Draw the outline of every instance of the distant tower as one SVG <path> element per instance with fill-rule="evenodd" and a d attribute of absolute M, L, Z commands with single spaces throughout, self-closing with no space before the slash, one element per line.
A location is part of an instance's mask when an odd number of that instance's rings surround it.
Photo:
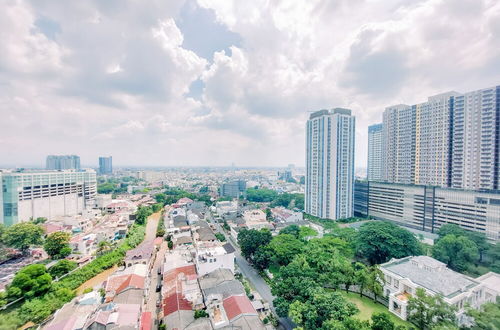
<path fill-rule="evenodd" d="M 56 170 L 75 169 L 80 170 L 80 157 L 75 155 L 49 155 L 46 159 L 46 169 L 51 170 Z"/>
<path fill-rule="evenodd" d="M 367 177 L 369 181 L 381 181 L 383 177 L 382 169 L 383 169 L 382 161 L 383 143 L 383 124 L 376 124 L 368 127 L 368 162 Z"/>
<path fill-rule="evenodd" d="M 354 157 L 355 139 L 355 118 L 349 109 L 336 108 L 331 110 L 321 110 L 311 114 L 306 126 L 306 182 L 305 209 L 306 213 L 322 218 L 326 218 L 334 220 L 353 216 Z"/>
<path fill-rule="evenodd" d="M 113 170 L 112 165 L 112 156 L 108 156 L 110 157 L 99 157 L 99 174 L 103 175 L 112 174 Z"/>

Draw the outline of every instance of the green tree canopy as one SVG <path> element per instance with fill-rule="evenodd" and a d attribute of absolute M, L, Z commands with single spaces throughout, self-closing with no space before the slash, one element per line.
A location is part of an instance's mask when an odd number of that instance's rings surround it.
<path fill-rule="evenodd" d="M 54 265 L 48 269 L 49 274 L 54 278 L 57 278 L 62 276 L 73 270 L 77 267 L 77 263 L 75 262 L 64 259 L 59 261 Z"/>
<path fill-rule="evenodd" d="M 473 330 L 481 330 L 500 329 L 500 298 L 497 298 L 497 303 L 489 303 L 483 304 L 479 310 L 476 310 L 470 307 L 467 311 L 467 315 L 474 319 L 474 324 L 470 328 Z"/>
<path fill-rule="evenodd" d="M 145 206 L 139 206 L 136 213 L 136 222 L 139 224 L 145 224 L 148 217 L 153 214 L 153 211 L 151 207 Z"/>
<path fill-rule="evenodd" d="M 282 265 L 286 265 L 291 262 L 294 257 L 298 254 L 302 252 L 304 248 L 304 243 L 290 234 L 281 234 L 276 236 L 271 240 L 269 244 L 269 248 L 273 251 L 273 257 L 278 264 Z"/>
<path fill-rule="evenodd" d="M 439 240 L 433 247 L 432 252 L 433 257 L 447 264 L 447 266 L 456 271 L 464 271 L 477 259 L 479 254 L 476 244 L 465 236 L 456 236 L 452 234 L 449 234 Z"/>
<path fill-rule="evenodd" d="M 383 312 L 379 313 L 376 313 L 371 316 L 372 323 L 371 328 L 373 330 L 395 330 L 396 326 L 390 317 L 391 316 L 387 313 Z"/>
<path fill-rule="evenodd" d="M 371 264 L 378 264 L 383 263 L 393 258 L 400 258 L 408 256 L 417 255 L 421 254 L 421 248 L 419 242 L 411 232 L 387 221 L 371 221 L 362 225 L 359 230 L 356 243 L 358 255 L 361 257 L 366 257 Z"/>
<path fill-rule="evenodd" d="M 7 289 L 7 293 L 10 298 L 17 298 L 24 297 L 28 299 L 38 296 L 46 292 L 51 288 L 52 282 L 52 277 L 47 271 L 44 265 L 37 264 L 33 264 L 25 267 L 17 272 L 12 282 Z"/>
<path fill-rule="evenodd" d="M 3 235 L 3 240 L 8 246 L 20 249 L 24 252 L 31 246 L 36 245 L 41 245 L 43 242 L 42 235 L 43 237 L 44 232 L 43 228 L 31 222 L 21 222 L 8 227 L 5 231 Z"/>
<path fill-rule="evenodd" d="M 69 244 L 70 238 L 70 234 L 66 232 L 55 232 L 50 234 L 46 237 L 44 245 L 44 249 L 51 258 L 55 259 L 59 259 L 63 258 L 67 256 L 71 253 L 71 249 Z"/>
<path fill-rule="evenodd" d="M 417 328 L 422 330 L 433 329 L 438 326 L 454 325 L 456 318 L 455 313 L 456 307 L 448 304 L 443 300 L 442 296 L 437 295 L 435 296 L 427 295 L 424 289 L 418 287 L 415 295 L 409 298 L 407 309 L 408 321 L 414 324 Z"/>
<path fill-rule="evenodd" d="M 299 238 L 300 227 L 298 225 L 292 224 L 293 225 L 289 225 L 284 228 L 280 230 L 279 234 L 288 234 L 292 235 L 296 238 Z"/>
<path fill-rule="evenodd" d="M 254 229 L 249 230 L 242 230 L 238 235 L 238 243 L 240 247 L 242 255 L 247 259 L 251 259 L 259 246 L 264 246 L 268 244 L 272 240 L 272 236 L 269 230 L 263 229 L 259 231 Z"/>

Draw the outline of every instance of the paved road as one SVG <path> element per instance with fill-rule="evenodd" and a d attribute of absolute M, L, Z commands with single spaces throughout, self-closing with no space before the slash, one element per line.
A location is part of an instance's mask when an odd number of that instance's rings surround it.
<path fill-rule="evenodd" d="M 145 242 L 156 239 L 156 231 L 158 223 L 159 220 L 161 215 L 161 210 L 160 212 L 154 213 L 148 217 L 147 223 L 146 225 L 145 238 L 144 240 Z"/>
<path fill-rule="evenodd" d="M 152 312 L 153 318 L 157 319 L 157 315 L 158 309 L 157 311 L 156 303 L 160 296 L 160 292 L 156 292 L 156 286 L 160 277 L 161 280 L 161 275 L 158 274 L 158 269 L 163 266 L 164 260 L 164 256 L 168 248 L 168 244 L 164 241 L 161 245 L 159 251 L 157 252 L 155 261 L 151 271 L 150 283 L 149 285 L 148 296 L 146 302 L 145 310 Z"/>
<path fill-rule="evenodd" d="M 273 312 L 275 312 L 273 301 L 276 297 L 272 295 L 270 287 L 267 283 L 260 275 L 246 260 L 241 254 L 239 247 L 230 235 L 225 233 L 219 223 L 215 222 L 210 212 L 209 213 L 209 221 L 215 224 L 217 231 L 224 234 L 226 238 L 232 244 L 235 249 L 235 259 L 238 266 L 242 273 L 251 283 L 255 289 L 260 295 L 264 300 L 268 302 Z M 288 318 L 279 318 L 280 324 L 287 330 L 293 329 L 295 327 L 292 321 Z"/>

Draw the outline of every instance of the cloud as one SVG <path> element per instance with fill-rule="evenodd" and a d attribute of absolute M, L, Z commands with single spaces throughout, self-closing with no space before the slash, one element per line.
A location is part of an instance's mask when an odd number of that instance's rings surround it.
<path fill-rule="evenodd" d="M 340 106 L 351 108 L 357 118 L 357 165 L 366 166 L 367 126 L 381 120 L 383 108 L 392 104 L 421 102 L 431 95 L 449 90 L 468 91 L 500 83 L 500 2 L 492 0 L 421 0 L 417 1 L 389 0 L 381 2 L 362 0 L 311 1 L 153 0 L 146 3 L 126 0 L 72 2 L 24 0 L 8 0 L 0 4 L 0 146 L 4 165 L 42 165 L 46 155 L 53 153 L 78 153 L 85 164 L 95 165 L 100 154 L 112 154 L 119 165 L 226 165 L 232 162 L 241 165 L 279 165 L 304 163 L 304 127 L 309 111 Z"/>

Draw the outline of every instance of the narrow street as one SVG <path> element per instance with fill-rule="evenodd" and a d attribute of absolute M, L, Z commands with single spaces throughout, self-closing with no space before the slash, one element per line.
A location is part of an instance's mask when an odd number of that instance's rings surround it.
<path fill-rule="evenodd" d="M 273 304 L 273 301 L 276 297 L 271 294 L 271 289 L 267 283 L 253 267 L 247 262 L 245 258 L 241 256 L 241 252 L 239 247 L 230 235 L 224 232 L 220 224 L 215 221 L 212 215 L 209 211 L 209 221 L 213 223 L 216 227 L 218 232 L 222 233 L 235 249 L 235 257 L 236 263 L 244 276 L 248 279 L 251 284 L 264 300 L 268 302 L 272 311 L 276 314 Z M 295 327 L 292 321 L 288 318 L 279 318 L 279 322 L 286 330 L 290 330 Z"/>

